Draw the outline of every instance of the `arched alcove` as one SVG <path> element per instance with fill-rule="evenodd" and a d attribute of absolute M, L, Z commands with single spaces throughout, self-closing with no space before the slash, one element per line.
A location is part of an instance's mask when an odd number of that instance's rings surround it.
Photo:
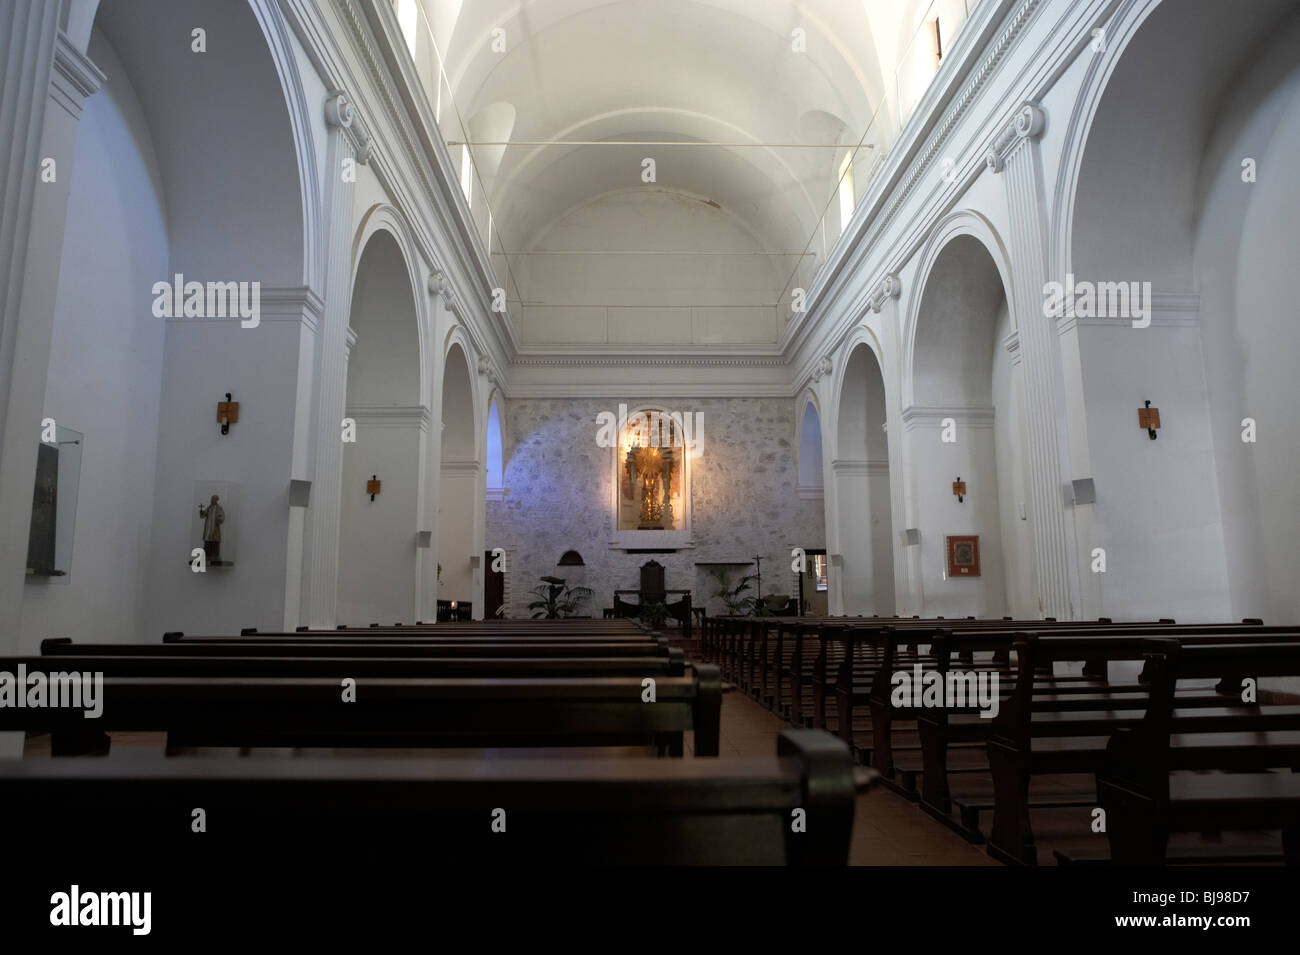
<path fill-rule="evenodd" d="M 480 576 L 475 570 L 478 555 L 476 514 L 481 506 L 478 491 L 484 480 L 477 453 L 475 401 L 468 357 L 460 344 L 455 341 L 447 350 L 444 364 L 442 402 L 442 434 L 438 504 L 438 561 L 441 566 L 438 589 L 438 600 L 474 604 Z M 482 608 L 474 606 L 474 616 L 482 617 Z"/>
<path fill-rule="evenodd" d="M 1272 623 L 1300 619 L 1300 604 L 1290 567 L 1300 520 L 1300 491 L 1288 475 L 1300 450 L 1300 435 L 1267 410 L 1292 407 L 1300 398 L 1292 357 L 1300 348 L 1300 332 L 1292 320 L 1291 250 L 1296 245 L 1293 211 L 1300 201 L 1294 177 L 1268 174 L 1291 165 L 1300 143 L 1300 72 L 1296 59 L 1300 20 L 1293 2 L 1260 0 L 1246 17 L 1230 4 L 1190 1 L 1134 4 L 1099 80 L 1068 216 L 1069 268 L 1078 282 L 1148 282 L 1155 299 L 1150 327 L 1134 328 L 1123 322 L 1079 322 L 1083 396 L 1097 497 L 1095 544 L 1107 552 L 1108 572 L 1101 580 L 1101 611 L 1119 618 L 1153 606 L 1178 606 L 1189 619 L 1261 617 Z M 1136 425 L 1134 410 L 1148 400 L 1162 410 L 1162 430 L 1154 443 Z M 1260 427 L 1257 442 L 1242 441 L 1248 417 Z"/>
<path fill-rule="evenodd" d="M 298 171 L 313 164 L 299 154 L 301 125 L 291 103 L 302 87 L 273 30 L 265 30 L 252 6 L 208 0 L 107 0 L 68 5 L 66 27 L 107 79 L 102 89 L 86 99 L 76 133 L 76 152 L 57 156 L 57 178 L 69 188 L 62 249 L 52 250 L 60 273 L 48 355 L 43 412 L 84 437 L 71 575 L 58 580 L 29 579 L 22 600 L 23 641 L 62 631 L 105 641 L 176 629 L 235 632 L 241 627 L 283 625 L 289 512 L 285 502 L 295 430 L 295 380 L 302 332 L 298 323 L 269 321 L 273 311 L 301 308 L 309 268 L 306 193 Z M 195 504 L 201 485 L 225 485 L 222 565 L 192 574 L 188 557 L 204 535 Z M 160 306 L 177 277 L 205 285 L 203 315 L 172 315 Z M 241 290 L 250 317 L 208 309 L 209 282 Z M 213 413 L 228 391 L 247 409 L 258 408 L 222 435 Z M 194 56 L 187 39 L 198 22 L 207 25 L 209 42 L 239 56 Z M 239 130 L 243 147 L 232 150 L 230 130 Z"/>
<path fill-rule="evenodd" d="M 386 230 L 375 231 L 362 250 L 354 281 L 350 325 L 355 337 L 348 361 L 346 416 L 355 424 L 355 441 L 344 444 L 337 617 L 344 624 L 413 622 L 416 614 L 416 534 L 419 518 L 421 460 L 428 440 L 429 413 L 420 402 L 418 314 L 408 265 L 394 236 Z M 380 492 L 372 499 L 367 490 L 370 479 L 380 480 Z"/>
<path fill-rule="evenodd" d="M 920 567 L 924 614 L 951 616 L 999 616 L 1012 611 L 1023 617 L 1037 616 L 1036 584 L 1024 475 L 1018 369 L 1013 360 L 1016 340 L 1003 277 L 987 245 L 973 234 L 958 233 L 940 248 L 923 280 L 915 317 L 910 381 L 913 405 L 903 412 L 912 505 L 920 537 Z M 978 536 L 979 576 L 950 576 L 947 537 Z M 960 500 L 952 486 L 959 480 L 966 485 Z"/>
<path fill-rule="evenodd" d="M 838 400 L 835 457 L 831 463 L 838 517 L 837 541 L 829 544 L 834 550 L 831 556 L 830 580 L 832 613 L 893 615 L 895 607 L 888 449 L 885 431 L 885 385 L 875 352 L 864 342 L 854 346 L 845 364 Z"/>
<path fill-rule="evenodd" d="M 500 408 L 500 395 L 494 394 L 489 406 L 485 438 L 486 500 L 503 500 L 505 491 L 504 482 L 503 432 Z"/>
<path fill-rule="evenodd" d="M 810 400 L 805 403 L 798 425 L 798 492 L 800 497 L 810 499 L 824 497 L 824 465 L 823 458 L 822 425 L 815 403 Z"/>

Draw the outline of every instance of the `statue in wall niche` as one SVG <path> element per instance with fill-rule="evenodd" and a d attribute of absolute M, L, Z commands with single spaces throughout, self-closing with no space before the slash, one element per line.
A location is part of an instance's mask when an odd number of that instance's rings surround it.
<path fill-rule="evenodd" d="M 219 502 L 219 496 L 213 493 L 207 506 L 199 505 L 199 517 L 204 520 L 203 543 L 206 562 L 210 565 L 220 565 L 221 527 L 225 519 L 225 512 Z"/>

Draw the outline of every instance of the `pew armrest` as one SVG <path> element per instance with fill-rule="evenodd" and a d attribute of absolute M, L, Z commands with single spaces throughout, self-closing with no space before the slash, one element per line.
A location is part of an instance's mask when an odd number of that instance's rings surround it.
<path fill-rule="evenodd" d="M 865 767 L 855 767 L 853 771 L 853 780 L 855 792 L 860 795 L 870 791 L 879 783 L 881 776 L 878 771 Z"/>

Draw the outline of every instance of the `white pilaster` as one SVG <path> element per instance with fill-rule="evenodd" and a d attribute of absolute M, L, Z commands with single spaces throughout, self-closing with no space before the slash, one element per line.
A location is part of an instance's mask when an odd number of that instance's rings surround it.
<path fill-rule="evenodd" d="M 326 228 L 328 237 L 324 313 L 318 340 L 316 371 L 313 486 L 305 530 L 301 620 L 312 628 L 333 628 L 336 615 L 341 488 L 343 455 L 341 427 L 346 401 L 348 340 L 351 303 L 354 175 L 344 175 L 344 165 L 349 159 L 359 166 L 369 161 L 373 145 L 345 93 L 337 92 L 327 98 L 324 108 L 329 131 L 326 164 Z"/>
<path fill-rule="evenodd" d="M 101 87 L 106 77 L 58 31 L 60 4 L 46 0 L 10 0 L 0 5 L 0 127 L 6 134 L 0 154 L 0 463 L 0 647 L 17 648 L 23 594 L 34 475 L 49 360 L 67 206 L 79 116 L 85 99 Z M 42 180 L 42 160 L 55 160 L 55 181 Z"/>
<path fill-rule="evenodd" d="M 1075 618 L 1079 609 L 1077 578 L 1071 536 L 1064 513 L 1063 480 L 1068 445 L 1061 418 L 1059 357 L 1054 324 L 1043 314 L 1044 288 L 1048 280 L 1047 251 L 1048 229 L 1039 143 L 1047 118 L 1035 103 L 1024 103 L 1012 123 L 1001 132 L 986 157 L 987 168 L 1003 177 L 1010 216 L 1010 259 L 1017 265 L 1012 277 L 1012 294 L 1024 388 L 1030 501 L 1034 517 L 1033 525 L 1038 593 L 1042 614 L 1064 619 Z"/>

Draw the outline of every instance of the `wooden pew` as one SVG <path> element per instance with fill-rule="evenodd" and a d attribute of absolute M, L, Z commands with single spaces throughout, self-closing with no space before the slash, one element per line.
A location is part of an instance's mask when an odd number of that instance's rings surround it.
<path fill-rule="evenodd" d="M 952 806 L 949 779 L 950 772 L 980 772 L 988 769 L 983 750 L 992 729 L 990 721 L 942 709 L 924 709 L 906 714 L 906 718 L 916 720 L 921 746 L 921 766 L 912 763 L 906 772 L 913 778 L 919 767 L 922 780 L 919 796 L 922 807 L 947 823 Z M 1102 661 L 1103 670 L 1108 659 L 1138 659 L 1141 638 L 1170 636 L 1187 645 L 1226 640 L 1288 642 L 1300 636 L 1296 628 L 1265 628 L 1234 625 L 1163 625 L 1135 624 L 1073 630 L 1059 629 L 1048 634 L 1054 639 L 1072 639 L 1074 651 Z M 1144 684 L 1117 684 L 1052 674 L 1041 667 L 1034 673 L 1034 684 L 1024 686 L 1014 677 L 1006 682 L 1006 690 L 1016 685 L 1033 695 L 1032 709 L 1076 710 L 1094 708 L 1103 698 L 1111 708 L 1142 709 L 1148 690 Z M 936 634 L 934 644 L 935 668 L 945 674 L 960 646 L 971 652 L 1009 650 L 1012 643 L 1026 635 L 1016 632 L 987 631 L 982 633 Z M 1180 691 L 1180 707 L 1220 706 L 1223 700 L 1210 691 Z M 965 806 L 959 830 L 970 838 L 979 838 L 977 818 L 979 803 Z M 873 716 L 889 706 L 887 688 L 875 688 L 872 704 Z M 959 747 L 962 758 L 957 767 L 950 767 L 951 747 Z M 914 785 L 914 779 L 903 778 L 903 786 Z M 880 767 L 873 752 L 873 766 Z M 896 721 L 904 714 L 892 713 Z"/>
<path fill-rule="evenodd" d="M 1247 656 L 1238 644 L 1181 646 L 1175 641 L 1159 641 L 1147 655 L 1151 683 L 1150 702 L 1143 719 L 1134 728 L 1122 729 L 1110 738 L 1096 781 L 1098 801 L 1106 813 L 1111 861 L 1125 865 L 1165 865 L 1171 833 L 1271 829 L 1282 830 L 1285 863 L 1300 866 L 1300 773 L 1300 718 L 1292 722 L 1293 729 L 1252 730 L 1243 722 L 1240 730 L 1202 733 L 1180 732 L 1176 680 L 1219 676 L 1227 668 L 1254 678 L 1300 675 L 1300 643 L 1252 646 Z M 1198 774 L 1178 773 L 1179 768 L 1201 770 Z M 1221 770 L 1206 776 L 1204 769 Z"/>
<path fill-rule="evenodd" d="M 666 640 L 637 642 L 559 641 L 478 641 L 474 642 L 410 641 L 389 642 L 379 641 L 257 640 L 245 638 L 213 638 L 161 644 L 74 644 L 67 638 L 52 638 L 42 641 L 42 655 L 92 652 L 98 655 L 143 655 L 308 657 L 363 654 L 368 657 L 479 657 L 490 655 L 537 658 L 614 657 L 670 657 L 673 653 Z"/>
<path fill-rule="evenodd" d="M 1146 700 L 1110 695 L 1088 710 L 1069 710 L 1034 698 L 1035 668 L 1052 661 L 1078 659 L 1080 652 L 1104 652 L 1109 659 L 1140 659 L 1150 647 L 1147 637 L 1080 638 L 1030 634 L 1017 641 L 1014 648 L 1018 655 L 1017 684 L 996 718 L 988 722 L 988 757 L 994 792 L 994 817 L 989 839 L 989 853 L 1005 862 L 1035 864 L 1037 857 L 1030 820 L 1029 777 L 1047 774 L 1094 774 L 1101 768 L 1108 739 L 1118 730 L 1137 725 L 1145 713 Z M 1211 733 L 1300 729 L 1300 706 L 1258 707 L 1228 696 L 1220 706 L 1185 707 L 1181 699 L 1170 724 L 1174 733 Z M 1286 645 L 1278 642 L 1251 644 L 1237 640 L 1234 653 L 1237 666 L 1265 648 Z M 954 717 L 950 723 L 963 718 L 968 726 L 975 721 L 969 717 Z"/>
<path fill-rule="evenodd" d="M 890 727 L 900 715 L 890 704 L 891 679 L 895 671 L 910 672 L 917 663 L 927 670 L 939 664 L 933 647 L 945 638 L 955 658 L 966 664 L 966 670 L 997 672 L 1009 682 L 1014 673 L 1008 661 L 1012 641 L 1028 627 L 1038 632 L 1077 636 L 1181 634 L 1191 640 L 1240 635 L 1256 639 L 1291 639 L 1296 630 L 1284 627 L 1267 628 L 1256 624 L 1177 625 L 1173 622 L 1116 622 L 1103 617 L 1097 621 L 1045 621 L 1023 622 L 955 620 L 937 624 L 931 621 L 904 621 L 877 627 L 821 627 L 817 635 L 821 645 L 809 682 L 815 701 L 813 727 L 826 728 L 825 706 L 832 661 L 838 660 L 833 679 L 837 733 L 857 752 L 870 752 L 870 764 L 884 775 L 887 784 L 894 778 Z M 1105 655 L 1099 651 L 1086 659 L 1082 676 L 1055 675 L 1050 678 L 1053 694 L 1085 694 L 1117 690 L 1106 682 L 1107 670 Z M 906 648 L 929 643 L 932 651 L 923 657 Z M 871 720 L 858 723 L 855 718 L 865 704 L 870 710 Z M 989 651 L 993 659 L 975 663 L 975 652 Z M 945 654 L 942 666 L 947 667 L 953 661 Z M 1134 692 L 1141 688 L 1134 686 L 1118 692 Z"/>
<path fill-rule="evenodd" d="M 509 863 L 553 867 L 557 864 L 845 865 L 848 859 L 855 794 L 871 785 L 838 740 L 816 731 L 788 730 L 780 736 L 775 757 L 681 761 L 635 758 L 474 760 L 143 758 L 128 760 L 0 760 L 0 812 L 24 824 L 10 829 L 10 846 L 20 853 L 61 851 L 65 860 L 121 851 L 125 857 L 174 863 L 181 874 L 224 860 L 245 864 L 270 852 L 298 864 L 337 864 L 341 845 L 348 863 L 411 858 L 476 865 Z M 190 831 L 194 806 L 204 808 L 207 831 L 199 836 Z M 806 832 L 792 832 L 792 812 L 806 812 Z M 505 832 L 493 832 L 494 811 L 505 810 Z"/>
<path fill-rule="evenodd" d="M 25 665 L 28 670 L 47 669 L 101 672 L 106 676 L 194 677 L 207 676 L 339 677 L 491 677 L 605 676 L 682 677 L 687 671 L 683 652 L 675 648 L 663 656 L 541 657 L 495 653 L 485 647 L 479 656 L 367 656 L 362 649 L 350 654 L 344 647 L 327 656 L 214 655 L 172 651 L 149 652 L 157 647 L 141 646 L 136 654 L 111 653 L 97 654 L 93 645 L 76 645 L 77 653 L 60 653 L 48 656 L 7 658 L 6 666 Z"/>
<path fill-rule="evenodd" d="M 179 677 L 105 676 L 103 716 L 89 721 L 79 709 L 0 708 L 0 730 L 49 731 L 55 755 L 107 752 L 109 730 L 166 731 L 169 746 L 261 746 L 288 747 L 603 746 L 656 745 L 674 755 L 683 754 L 683 732 L 694 730 L 696 756 L 718 755 L 721 683 L 716 667 L 700 666 L 689 676 L 655 678 L 656 702 L 643 702 L 643 677 L 414 678 L 355 677 L 355 702 L 343 702 L 343 677 Z M 0 670 L 17 671 L 0 658 Z"/>

